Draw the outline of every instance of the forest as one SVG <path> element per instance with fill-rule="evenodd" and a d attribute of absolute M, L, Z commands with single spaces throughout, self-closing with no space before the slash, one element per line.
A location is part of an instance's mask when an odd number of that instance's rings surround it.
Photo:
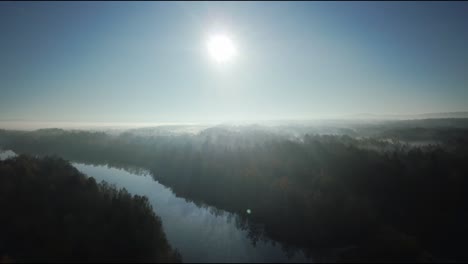
<path fill-rule="evenodd" d="M 322 261 L 466 261 L 464 238 L 468 235 L 468 194 L 464 191 L 468 186 L 468 131 L 466 119 L 458 120 L 438 120 L 389 122 L 381 124 L 358 125 L 334 130 L 342 133 L 319 133 L 315 130 L 298 127 L 293 137 L 284 127 L 279 134 L 273 129 L 259 126 L 239 127 L 220 126 L 208 128 L 196 134 L 141 135 L 132 130 L 113 135 L 104 132 L 52 129 L 30 131 L 0 131 L 0 146 L 18 153 L 45 156 L 57 155 L 65 159 L 93 164 L 106 164 L 131 170 L 141 168 L 150 170 L 154 178 L 171 189 L 179 196 L 203 206 L 209 205 L 238 215 L 241 219 L 239 227 L 248 230 L 252 243 L 264 238 L 273 239 L 280 242 L 291 255 L 300 250 Z"/>
<path fill-rule="evenodd" d="M 136 195 L 132 196 L 124 189 L 117 189 L 105 182 L 97 183 L 93 177 L 87 177 L 79 172 L 65 160 L 54 157 L 36 158 L 29 156 L 21 155 L 14 158 L 0 161 L 0 206 L 2 213 L 0 220 L 0 262 L 142 262 L 181 262 L 181 255 L 169 245 L 159 218 L 153 211 L 146 197 Z"/>
<path fill-rule="evenodd" d="M 468 207 L 468 1 L 357 1 L 344 3 L 334 1 L 12 1 L 2 1 L 0 11 L 0 262 L 136 262 L 240 263 L 467 262 Z"/>

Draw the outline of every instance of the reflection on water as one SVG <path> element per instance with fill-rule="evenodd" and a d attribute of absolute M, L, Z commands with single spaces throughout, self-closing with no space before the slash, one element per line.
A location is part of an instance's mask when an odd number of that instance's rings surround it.
<path fill-rule="evenodd" d="M 194 203 L 188 202 L 184 199 L 176 197 L 170 189 L 160 184 L 147 174 L 138 175 L 124 170 L 101 165 L 96 166 L 79 163 L 72 163 L 78 170 L 87 175 L 93 177 L 99 182 L 103 180 L 120 188 L 126 188 L 130 193 L 147 196 L 157 215 L 161 218 L 164 230 L 171 245 L 179 250 L 182 255 L 184 262 L 311 262 L 302 253 L 298 253 L 289 260 L 278 244 L 274 245 L 270 242 L 258 241 L 255 248 L 247 236 L 247 232 L 236 227 L 235 220 L 235 215 L 225 212 L 221 214 L 212 212 L 214 208 L 209 209 L 197 207 Z M 0 161 L 17 155 L 11 150 L 0 151 Z"/>
<path fill-rule="evenodd" d="M 155 211 L 161 218 L 166 235 L 172 246 L 178 249 L 182 255 L 185 262 L 306 262 L 307 260 L 302 254 L 298 254 L 289 260 L 278 244 L 274 245 L 260 241 L 254 247 L 248 237 L 246 232 L 237 228 L 232 214 L 224 213 L 220 215 L 216 215 L 205 208 L 198 207 L 193 203 L 177 197 L 169 189 L 155 181 L 149 175 L 135 175 L 124 170 L 103 166 L 96 166 L 77 163 L 72 163 L 76 168 L 87 175 L 95 178 L 98 182 L 104 180 L 121 188 L 125 187 L 130 193 L 147 196 Z"/>

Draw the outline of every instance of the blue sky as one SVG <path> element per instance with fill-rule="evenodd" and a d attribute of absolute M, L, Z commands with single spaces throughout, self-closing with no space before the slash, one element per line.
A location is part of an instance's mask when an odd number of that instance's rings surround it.
<path fill-rule="evenodd" d="M 199 122 L 208 120 L 271 119 L 299 119 L 367 113 L 382 114 L 413 114 L 433 112 L 468 111 L 468 2 L 196 2 L 0 2 L 0 120 L 24 120 L 98 122 Z M 207 39 L 217 33 L 227 34 L 238 48 L 238 57 L 222 65 L 210 58 L 206 45 Z"/>

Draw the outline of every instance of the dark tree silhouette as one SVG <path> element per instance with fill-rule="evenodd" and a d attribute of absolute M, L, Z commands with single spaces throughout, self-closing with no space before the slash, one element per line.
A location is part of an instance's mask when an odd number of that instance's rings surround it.
<path fill-rule="evenodd" d="M 342 261 L 466 261 L 464 238 L 468 236 L 468 195 L 465 191 L 468 186 L 468 135 L 465 121 L 457 128 L 452 121 L 442 128 L 439 121 L 416 121 L 413 127 L 407 121 L 354 128 L 358 136 L 306 134 L 294 139 L 254 128 L 239 131 L 218 127 L 207 129 L 196 135 L 176 135 L 142 136 L 129 132 L 114 136 L 103 133 L 79 131 L 43 130 L 28 132 L 0 131 L 0 145 L 16 152 L 46 155 L 57 155 L 70 160 L 96 164 L 108 164 L 118 167 L 143 168 L 151 170 L 155 179 L 172 189 L 177 195 L 194 201 L 201 206 L 207 204 L 239 215 L 238 226 L 248 230 L 253 242 L 265 236 L 281 242 L 289 253 L 301 248 L 316 259 Z M 432 143 L 417 145 L 411 143 L 428 140 Z"/>
<path fill-rule="evenodd" d="M 11 260 L 15 262 L 37 262 L 41 261 L 52 262 L 96 262 L 180 262 L 180 255 L 170 247 L 163 231 L 160 219 L 154 213 L 146 197 L 136 195 L 132 197 L 125 189 L 118 190 L 104 182 L 98 185 L 93 177 L 87 178 L 67 162 L 57 158 L 49 158 L 39 159 L 26 156 L 0 161 L 0 207 L 2 211 L 0 219 L 0 255 L 5 260 Z"/>

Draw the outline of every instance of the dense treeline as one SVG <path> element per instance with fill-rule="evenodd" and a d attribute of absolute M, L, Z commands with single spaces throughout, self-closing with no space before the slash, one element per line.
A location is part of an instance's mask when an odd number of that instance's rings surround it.
<path fill-rule="evenodd" d="M 460 132 L 439 135 L 443 144 L 414 147 L 397 141 L 403 128 L 385 130 L 380 134 L 391 133 L 392 140 L 373 138 L 355 138 L 348 136 L 331 136 L 307 135 L 294 140 L 261 130 L 235 131 L 213 127 L 195 135 L 143 137 L 127 133 L 115 136 L 95 132 L 48 130 L 29 132 L 0 131 L 0 145 L 20 153 L 57 154 L 69 159 L 93 163 L 107 163 L 117 166 L 132 166 L 150 169 L 158 181 L 173 189 L 177 195 L 239 214 L 243 221 L 240 225 L 249 229 L 253 242 L 265 235 L 283 243 L 288 249 L 303 248 L 317 259 L 341 261 L 357 260 L 364 261 L 392 261 L 465 260 L 463 239 L 468 235 L 468 194 L 463 192 L 468 186 L 468 147 L 466 135 Z"/>
<path fill-rule="evenodd" d="M 60 262 L 64 261 L 83 262 L 180 262 L 180 255 L 170 247 L 164 233 L 160 219 L 155 215 L 147 198 L 143 196 L 132 196 L 124 189 L 118 190 L 104 182 L 97 184 L 94 178 L 83 175 L 67 162 L 58 158 L 37 159 L 26 155 L 0 161 L 0 207 L 2 211 L 0 219 L 0 255 L 3 261 L 26 262 Z"/>

